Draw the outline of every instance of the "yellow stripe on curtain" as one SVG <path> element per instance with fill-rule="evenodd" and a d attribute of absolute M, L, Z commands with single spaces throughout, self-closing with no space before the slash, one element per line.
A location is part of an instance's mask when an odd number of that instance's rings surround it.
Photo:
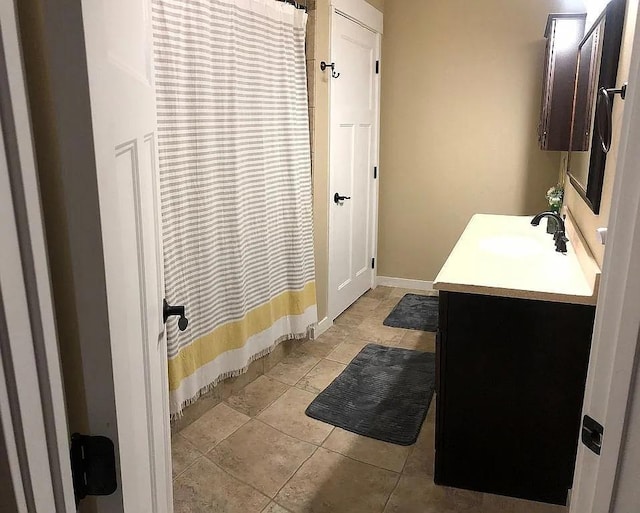
<path fill-rule="evenodd" d="M 173 391 L 179 388 L 181 381 L 192 374 L 201 367 L 212 361 L 224 352 L 241 348 L 249 338 L 269 328 L 277 320 L 286 316 L 301 315 L 311 306 L 316 304 L 316 297 L 315 280 L 306 284 L 301 291 L 287 291 L 275 297 L 268 302 L 248 312 L 244 318 L 220 326 L 210 333 L 194 341 L 188 346 L 183 349 L 173 358 L 168 361 L 169 389 Z"/>

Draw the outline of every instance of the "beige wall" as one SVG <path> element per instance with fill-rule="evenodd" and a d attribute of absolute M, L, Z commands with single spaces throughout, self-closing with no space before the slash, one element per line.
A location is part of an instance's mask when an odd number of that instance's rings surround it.
<path fill-rule="evenodd" d="M 382 62 L 382 96 L 378 275 L 433 281 L 472 214 L 478 213 L 532 214 L 546 207 L 544 192 L 557 181 L 560 154 L 537 150 L 536 128 L 538 123 L 545 42 L 543 34 L 548 13 L 574 10 L 576 3 L 559 0 L 486 0 L 482 2 L 422 0 L 407 7 L 406 2 L 386 2 L 385 11 Z"/>
<path fill-rule="evenodd" d="M 604 256 L 604 246 L 599 243 L 596 236 L 596 229 L 608 225 L 611 206 L 613 186 L 617 161 L 617 152 L 621 134 L 622 116 L 624 108 L 624 102 L 617 100 L 614 104 L 612 117 L 613 121 L 613 127 L 612 146 L 607 158 L 599 216 L 594 214 L 567 179 L 565 204 L 571 212 L 588 244 L 591 249 L 598 264 L 602 267 Z M 637 15 L 638 4 L 637 0 L 630 0 L 627 4 L 627 10 L 619 64 L 617 85 L 628 81 L 632 47 Z"/>

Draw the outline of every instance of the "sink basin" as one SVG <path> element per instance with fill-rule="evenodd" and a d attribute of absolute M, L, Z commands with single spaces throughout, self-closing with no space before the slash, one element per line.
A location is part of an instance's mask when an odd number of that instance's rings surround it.
<path fill-rule="evenodd" d="M 517 257 L 524 257 L 533 256 L 539 254 L 543 249 L 539 241 L 534 238 L 518 235 L 499 235 L 481 239 L 479 242 L 480 249 L 487 252 L 504 256 Z"/>

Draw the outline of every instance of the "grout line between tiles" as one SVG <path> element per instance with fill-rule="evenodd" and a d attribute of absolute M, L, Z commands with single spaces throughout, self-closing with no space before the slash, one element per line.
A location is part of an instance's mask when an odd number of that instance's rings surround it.
<path fill-rule="evenodd" d="M 267 506 L 266 504 L 265 509 L 273 499 L 266 494 L 244 480 L 236 476 L 222 467 L 206 455 L 203 456 L 221 471 L 232 478 L 242 483 L 258 493 L 268 499 Z"/>
<path fill-rule="evenodd" d="M 248 415 L 248 414 L 239 410 L 227 402 L 229 398 L 223 401 L 228 406 L 233 409 L 237 412 L 247 416 L 251 419 L 255 418 L 271 406 L 287 392 L 292 385 L 288 385 L 276 379 L 266 375 L 264 376 L 277 382 L 286 385 L 288 388 L 285 390 L 266 406 L 258 411 L 255 416 Z M 246 386 L 239 391 L 237 395 L 244 390 L 245 390 Z"/>
<path fill-rule="evenodd" d="M 197 451 L 201 454 L 190 463 L 179 473 L 174 477 L 172 477 L 172 482 L 174 482 L 199 460 L 206 456 L 203 454 L 199 452 L 201 451 Z"/>
<path fill-rule="evenodd" d="M 266 426 L 294 439 L 308 444 L 312 446 L 313 450 L 309 456 L 300 463 L 300 464 L 291 475 L 272 497 L 259 490 L 254 486 L 245 481 L 231 472 L 222 467 L 210 458 L 209 455 L 210 451 L 203 456 L 217 467 L 230 476 L 245 484 L 258 492 L 262 495 L 268 497 L 270 501 L 274 501 L 276 496 L 280 491 L 300 469 L 307 460 L 312 457 L 320 446 L 285 433 L 274 427 L 258 419 L 251 419 L 258 421 Z"/>
<path fill-rule="evenodd" d="M 321 446 L 315 446 L 313 443 L 314 447 L 315 447 L 311 454 L 303 461 L 301 463 L 295 470 L 292 474 L 285 482 L 277 491 L 274 496 L 273 500 L 275 503 L 275 499 L 283 488 L 294 478 L 297 473 L 302 467 L 317 451 L 320 447 Z"/>
<path fill-rule="evenodd" d="M 329 448 L 322 445 L 320 447 L 330 452 L 334 453 L 361 464 L 363 464 L 375 469 L 380 470 L 391 472 L 399 476 L 401 475 L 401 473 L 393 470 L 375 465 L 370 463 L 364 462 L 353 457 L 344 454 Z M 325 441 L 326 443 L 326 438 Z"/>
<path fill-rule="evenodd" d="M 256 418 L 254 420 L 260 422 L 268 427 L 273 429 L 277 431 L 282 434 L 292 438 L 298 441 L 306 443 L 312 445 L 316 447 L 322 447 L 322 445 L 334 430 L 336 426 L 332 426 L 332 428 L 327 435 L 319 445 L 313 442 L 299 438 L 293 435 L 287 433 L 267 423 L 260 419 Z M 317 421 L 320 422 L 322 421 Z M 322 423 L 325 424 L 327 423 Z M 329 425 L 331 424 L 326 424 Z"/>
<path fill-rule="evenodd" d="M 381 513 L 384 513 L 388 505 L 391 498 L 395 492 L 399 485 L 400 481 L 402 477 L 402 474 L 399 474 L 398 477 L 397 481 L 393 489 L 387 498 L 383 507 Z"/>
<path fill-rule="evenodd" d="M 196 448 L 201 454 L 205 456 L 221 443 L 223 441 L 236 432 L 242 427 L 248 423 L 252 419 L 246 415 L 241 413 L 234 409 L 238 413 L 240 413 L 249 419 L 245 421 L 230 433 L 225 436 L 219 440 L 208 450 L 204 452 L 197 447 Z M 188 439 L 189 438 L 184 437 L 187 441 L 191 443 L 195 448 L 195 444 Z M 218 404 L 224 404 L 228 407 L 232 409 L 231 406 L 227 405 L 224 401 Z"/>
<path fill-rule="evenodd" d="M 306 377 L 322 362 L 324 358 L 320 358 L 320 360 L 294 384 L 293 387 L 299 388 L 301 388 L 296 386 Z"/>

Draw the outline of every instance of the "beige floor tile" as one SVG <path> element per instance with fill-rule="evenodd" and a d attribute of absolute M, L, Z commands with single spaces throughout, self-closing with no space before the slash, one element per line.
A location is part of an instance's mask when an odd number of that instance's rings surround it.
<path fill-rule="evenodd" d="M 309 340 L 300 345 L 299 349 L 303 352 L 319 358 L 324 358 L 338 345 L 345 339 L 346 333 L 331 334 L 325 333 L 315 340 Z"/>
<path fill-rule="evenodd" d="M 290 512 L 281 506 L 274 502 L 271 502 L 263 511 L 262 513 L 290 513 Z"/>
<path fill-rule="evenodd" d="M 405 295 L 409 293 L 415 293 L 410 289 L 398 288 L 394 287 L 391 291 L 389 297 L 392 298 L 396 298 L 401 299 Z"/>
<path fill-rule="evenodd" d="M 398 474 L 362 463 L 333 452 L 319 448 L 277 495 L 275 500 L 293 513 L 369 513 L 380 512 L 398 480 Z"/>
<path fill-rule="evenodd" d="M 374 319 L 367 318 L 356 328 L 355 328 L 353 333 L 355 337 L 375 343 L 386 345 L 392 345 L 401 340 L 404 335 L 406 334 L 407 330 L 399 328 L 388 327 L 383 325 L 382 322 Z"/>
<path fill-rule="evenodd" d="M 296 385 L 298 387 L 312 393 L 317 394 L 324 390 L 346 367 L 346 365 L 330 360 L 323 359 L 300 380 Z"/>
<path fill-rule="evenodd" d="M 394 342 L 394 345 L 407 349 L 411 349 L 426 352 L 435 352 L 436 348 L 435 339 L 436 334 L 432 332 L 428 332 L 416 330 L 407 330 L 399 341 Z"/>
<path fill-rule="evenodd" d="M 249 420 L 249 417 L 235 410 L 223 403 L 216 406 L 193 423 L 179 433 L 184 437 L 203 453 L 208 451 L 225 438 L 230 435 Z"/>
<path fill-rule="evenodd" d="M 295 351 L 280 362 L 267 373 L 268 376 L 289 385 L 294 385 L 310 370 L 319 362 L 319 358 L 309 354 L 299 351 Z"/>
<path fill-rule="evenodd" d="M 411 447 L 411 451 L 404 468 L 403 475 L 416 475 L 433 476 L 434 472 L 435 444 L 435 424 L 431 422 L 425 421 L 421 429 L 417 442 Z"/>
<path fill-rule="evenodd" d="M 395 306 L 398 300 L 394 300 L 392 304 L 386 305 L 387 301 L 382 302 L 380 307 L 376 308 L 369 316 L 368 318 L 377 322 L 382 325 L 384 321 L 391 312 Z"/>
<path fill-rule="evenodd" d="M 335 348 L 326 358 L 330 360 L 344 364 L 348 364 L 367 344 L 372 342 L 356 339 L 347 339 Z"/>
<path fill-rule="evenodd" d="M 296 340 L 287 340 L 282 342 L 277 346 L 267 355 L 263 358 L 264 362 L 264 374 L 268 373 L 274 367 L 289 355 L 296 351 L 304 341 Z"/>
<path fill-rule="evenodd" d="M 273 498 L 277 492 L 295 472 L 300 466 L 315 451 L 315 446 L 288 436 L 257 420 L 252 420 L 215 447 L 207 456 L 215 463 L 235 477 L 252 486 L 269 497 Z"/>
<path fill-rule="evenodd" d="M 437 394 L 435 393 L 434 392 L 425 421 L 426 422 L 428 422 L 435 423 L 436 419 L 436 404 Z"/>
<path fill-rule="evenodd" d="M 227 399 L 227 404 L 236 410 L 248 416 L 253 417 L 257 415 L 271 404 L 286 391 L 289 387 L 281 382 L 266 376 L 261 376 L 236 394 Z"/>
<path fill-rule="evenodd" d="M 385 469 L 397 472 L 401 472 L 408 456 L 411 450 L 411 446 L 402 446 L 384 442 L 352 433 L 339 428 L 335 428 L 322 446 L 326 448 L 362 462 L 367 463 Z"/>
<path fill-rule="evenodd" d="M 228 397 L 237 393 L 260 376 L 264 374 L 264 359 L 261 358 L 250 363 L 246 371 L 238 376 L 223 381 L 215 388 L 222 388 L 221 392 L 223 399 L 227 399 Z"/>
<path fill-rule="evenodd" d="M 304 412 L 316 396 L 315 394 L 292 387 L 268 408 L 256 418 L 293 437 L 318 445 L 322 444 L 332 430 L 332 426 L 306 416 Z"/>
<path fill-rule="evenodd" d="M 397 306 L 401 299 L 401 297 L 390 297 L 389 298 L 382 300 L 376 311 L 386 311 L 387 315 Z"/>
<path fill-rule="evenodd" d="M 345 337 L 351 334 L 351 326 L 333 324 L 329 329 L 320 336 L 329 336 L 338 338 L 341 336 Z"/>
<path fill-rule="evenodd" d="M 381 299 L 369 297 L 364 295 L 355 302 L 346 312 L 349 313 L 361 314 L 366 316 L 380 305 Z"/>
<path fill-rule="evenodd" d="M 171 422 L 171 430 L 172 434 L 179 433 L 217 405 L 223 401 L 223 389 L 220 385 L 215 387 L 199 397 L 198 400 L 183 409 L 182 416 Z"/>
<path fill-rule="evenodd" d="M 383 286 L 379 286 L 374 289 L 370 289 L 365 295 L 365 297 L 369 297 L 382 300 L 389 297 L 393 289 L 390 287 Z"/>
<path fill-rule="evenodd" d="M 269 501 L 267 497 L 231 476 L 204 457 L 190 467 L 174 481 L 174 513 L 210 513 L 214 512 L 235 513 L 260 513 Z"/>
<path fill-rule="evenodd" d="M 568 508 L 562 506 L 547 504 L 519 499 L 489 494 L 483 494 L 482 509 L 483 513 L 568 513 Z"/>
<path fill-rule="evenodd" d="M 338 316 L 334 321 L 334 325 L 341 326 L 353 327 L 357 326 L 366 319 L 366 315 L 360 312 L 351 312 L 347 311 Z"/>
<path fill-rule="evenodd" d="M 172 466 L 172 474 L 174 478 L 184 471 L 186 468 L 203 454 L 192 444 L 178 433 L 171 438 Z"/>
<path fill-rule="evenodd" d="M 482 494 L 480 493 L 437 486 L 428 476 L 411 476 L 403 475 L 384 509 L 384 513 L 482 513 Z"/>

